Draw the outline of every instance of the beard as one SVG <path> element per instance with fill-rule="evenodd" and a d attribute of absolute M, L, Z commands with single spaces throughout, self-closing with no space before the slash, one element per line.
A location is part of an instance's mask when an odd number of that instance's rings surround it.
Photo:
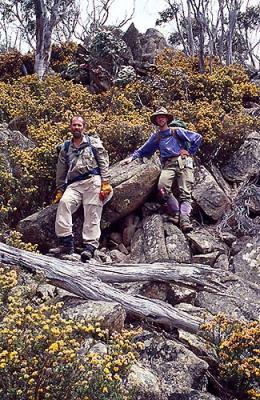
<path fill-rule="evenodd" d="M 74 138 L 80 138 L 82 136 L 82 132 L 75 130 L 77 131 L 73 131 L 73 133 L 72 133 Z"/>

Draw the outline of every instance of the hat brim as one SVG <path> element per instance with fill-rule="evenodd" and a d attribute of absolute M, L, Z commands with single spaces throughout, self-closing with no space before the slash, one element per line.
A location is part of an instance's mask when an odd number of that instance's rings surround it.
<path fill-rule="evenodd" d="M 153 124 L 157 126 L 158 126 L 157 122 L 156 121 L 157 116 L 163 116 L 167 117 L 167 124 L 171 123 L 172 122 L 174 118 L 173 119 L 173 115 L 169 114 L 159 113 L 157 114 L 155 114 L 151 115 L 150 119 Z"/>

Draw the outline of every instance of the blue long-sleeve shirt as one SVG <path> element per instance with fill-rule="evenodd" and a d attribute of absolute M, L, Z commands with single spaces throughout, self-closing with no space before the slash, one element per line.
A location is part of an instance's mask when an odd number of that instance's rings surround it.
<path fill-rule="evenodd" d="M 179 156 L 182 149 L 188 150 L 191 155 L 194 155 L 197 151 L 202 141 L 202 136 L 198 133 L 194 132 L 181 128 L 174 129 L 174 134 L 172 129 L 168 127 L 168 129 L 164 131 L 154 132 L 150 137 L 144 144 L 144 145 L 135 151 L 132 156 L 133 159 L 152 156 L 156 150 L 159 150 L 162 161 L 167 158 L 171 157 L 175 157 Z"/>

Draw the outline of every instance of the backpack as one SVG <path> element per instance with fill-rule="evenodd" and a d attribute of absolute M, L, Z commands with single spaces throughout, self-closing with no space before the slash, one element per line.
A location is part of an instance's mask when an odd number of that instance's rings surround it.
<path fill-rule="evenodd" d="M 92 151 L 94 156 L 97 162 L 96 151 L 96 150 L 94 146 L 92 146 L 90 139 L 88 135 L 85 135 L 85 138 L 87 138 L 87 145 L 90 146 L 91 150 Z M 69 148 L 71 142 L 70 138 L 69 140 L 65 140 L 63 144 L 65 153 L 66 155 L 66 159 L 67 157 L 67 156 Z M 60 146 L 58 146 L 59 148 L 59 152 L 62 146 L 61 144 Z"/>
<path fill-rule="evenodd" d="M 67 182 L 67 185 L 84 179 L 90 174 L 96 175 L 100 175 L 100 171 L 99 167 L 97 167 L 92 169 L 87 173 L 82 174 L 75 178 L 70 181 Z M 67 164 L 69 165 L 69 161 L 68 152 L 71 141 L 72 140 L 65 140 L 63 144 L 64 148 L 65 155 Z M 90 139 L 88 135 L 85 135 L 85 138 L 87 138 L 87 146 L 84 147 L 90 146 L 90 148 L 92 152 L 97 163 L 98 164 L 95 147 L 91 145 L 91 143 Z M 61 150 L 62 146 L 62 145 L 56 147 L 59 148 L 59 152 Z"/>

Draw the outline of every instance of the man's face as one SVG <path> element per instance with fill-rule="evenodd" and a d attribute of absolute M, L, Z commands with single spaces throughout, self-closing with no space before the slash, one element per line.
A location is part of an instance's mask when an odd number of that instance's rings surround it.
<path fill-rule="evenodd" d="M 167 126 L 168 118 L 164 115 L 160 115 L 156 116 L 156 122 L 157 124 L 160 128 L 165 126 L 166 124 Z"/>
<path fill-rule="evenodd" d="M 85 126 L 83 118 L 79 117 L 74 117 L 70 125 L 70 129 L 72 133 L 74 138 L 80 138 L 85 129 Z"/>

